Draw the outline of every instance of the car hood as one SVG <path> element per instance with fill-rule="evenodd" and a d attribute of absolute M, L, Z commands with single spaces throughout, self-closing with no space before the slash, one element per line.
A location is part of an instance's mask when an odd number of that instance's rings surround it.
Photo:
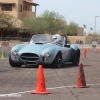
<path fill-rule="evenodd" d="M 34 44 L 31 44 L 23 46 L 23 48 L 21 48 L 20 52 L 19 50 L 19 54 L 26 53 L 35 53 L 39 55 L 41 54 L 43 50 L 49 48 L 47 47 L 52 47 L 54 45 L 51 43 L 38 43 Z"/>

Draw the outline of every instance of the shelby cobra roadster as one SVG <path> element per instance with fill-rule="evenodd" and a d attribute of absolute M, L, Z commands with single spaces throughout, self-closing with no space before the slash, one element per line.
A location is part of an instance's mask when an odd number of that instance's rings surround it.
<path fill-rule="evenodd" d="M 19 44 L 13 47 L 12 47 L 11 51 L 9 55 L 9 62 L 10 66 L 15 67 L 21 67 L 22 65 L 29 66 L 38 66 L 40 64 L 49 66 L 50 65 L 51 67 L 55 67 L 59 68 L 60 67 L 64 64 L 71 64 L 75 66 L 77 66 L 79 64 L 80 58 L 80 50 L 76 44 L 70 44 L 70 46 L 67 42 L 67 40 L 66 36 L 62 35 L 58 35 L 42 34 L 36 34 L 38 35 L 33 35 L 29 43 L 27 44 Z"/>

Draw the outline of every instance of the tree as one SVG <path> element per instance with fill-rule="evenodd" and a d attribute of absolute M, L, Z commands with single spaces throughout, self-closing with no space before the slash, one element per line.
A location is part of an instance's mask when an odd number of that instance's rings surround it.
<path fill-rule="evenodd" d="M 1 39 L 2 42 L 2 35 L 3 31 L 6 31 L 4 30 L 8 31 L 11 30 L 9 31 L 13 31 L 17 29 L 18 27 L 17 28 L 18 22 L 18 21 L 14 16 L 10 15 L 6 12 L 2 12 L 1 10 L 0 15 L 0 25 Z"/>
<path fill-rule="evenodd" d="M 40 18 L 44 19 L 47 23 L 46 30 L 47 32 L 52 34 L 58 31 L 58 30 L 62 30 L 63 29 L 63 25 L 64 25 L 62 22 L 63 19 L 64 21 L 64 16 L 60 15 L 60 14 L 55 12 L 51 12 L 47 10 L 46 11 L 42 13 L 39 17 Z"/>
<path fill-rule="evenodd" d="M 92 33 L 88 34 L 88 37 L 96 38 L 100 38 L 100 35 L 98 34 L 90 34 Z"/>
<path fill-rule="evenodd" d="M 18 25 L 18 18 L 17 20 L 14 16 L 10 15 L 6 12 L 0 12 L 0 31 L 5 30 L 11 30 L 9 31 L 14 30 L 15 30 L 17 26 L 15 25 Z"/>
<path fill-rule="evenodd" d="M 33 34 L 34 33 L 35 34 L 40 33 L 44 33 L 46 29 L 46 25 L 47 27 L 46 22 L 44 19 L 38 18 L 31 18 L 29 19 L 23 19 L 22 27 L 24 27 L 21 29 L 25 29 L 24 32 L 28 32 Z"/>
<path fill-rule="evenodd" d="M 58 31 L 59 30 L 63 29 L 63 24 L 61 20 L 63 19 L 63 16 L 62 16 L 55 12 L 46 11 L 39 16 L 37 18 L 23 19 L 23 23 L 24 22 L 22 26 L 23 26 L 23 28 L 27 29 L 24 31 L 27 31 L 33 34 L 34 32 L 34 34 L 41 33 L 51 33 L 52 34 Z"/>
<path fill-rule="evenodd" d="M 70 22 L 70 24 L 66 26 L 65 27 L 63 31 L 68 35 L 75 36 L 77 35 L 78 26 L 79 25 L 74 22 Z"/>

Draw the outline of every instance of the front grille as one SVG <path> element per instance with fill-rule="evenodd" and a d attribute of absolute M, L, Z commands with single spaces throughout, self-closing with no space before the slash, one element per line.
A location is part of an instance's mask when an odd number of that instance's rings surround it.
<path fill-rule="evenodd" d="M 38 55 L 33 53 L 24 53 L 20 56 L 27 56 L 34 57 L 38 57 Z"/>
<path fill-rule="evenodd" d="M 36 65 L 36 63 L 34 62 L 24 62 L 27 64 L 32 65 Z"/>
<path fill-rule="evenodd" d="M 22 61 L 26 64 L 32 65 L 36 65 L 38 60 L 39 60 L 39 56 L 37 54 L 31 53 L 23 53 L 20 57 Z"/>
<path fill-rule="evenodd" d="M 34 58 L 30 57 L 24 57 L 26 56 L 20 58 L 24 60 L 34 61 L 38 60 L 38 57 Z"/>

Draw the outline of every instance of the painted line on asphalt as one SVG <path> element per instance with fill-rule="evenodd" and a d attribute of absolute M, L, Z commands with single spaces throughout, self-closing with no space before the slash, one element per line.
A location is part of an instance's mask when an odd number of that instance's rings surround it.
<path fill-rule="evenodd" d="M 5 96 L 11 95 L 22 94 L 32 92 L 36 90 L 32 90 L 30 91 L 18 92 L 14 93 L 4 94 L 0 94 L 0 96 L 4 95 Z M 71 85 L 73 86 L 63 86 L 59 87 L 47 88 L 45 88 L 49 90 L 52 89 L 50 90 L 55 89 L 68 88 L 70 88 L 76 85 Z M 96 84 L 87 84 L 87 86 L 95 86 L 100 85 L 100 83 Z"/>
<path fill-rule="evenodd" d="M 4 58 L 0 58 L 0 59 L 5 60 L 3 59 L 8 59 L 10 57 L 6 57 Z"/>

